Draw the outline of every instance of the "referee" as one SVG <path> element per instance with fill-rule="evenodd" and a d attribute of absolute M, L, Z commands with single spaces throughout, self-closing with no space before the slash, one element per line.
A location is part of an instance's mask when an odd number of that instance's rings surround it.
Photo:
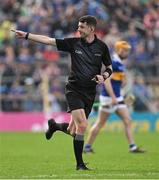
<path fill-rule="evenodd" d="M 87 15 L 80 18 L 78 24 L 78 31 L 81 37 L 77 38 L 75 37 L 71 38 L 59 39 L 51 38 L 46 36 L 34 34 L 27 32 L 16 30 L 12 30 L 18 38 L 23 38 L 27 40 L 31 40 L 37 42 L 56 46 L 59 51 L 69 52 L 71 56 L 71 70 L 65 88 L 66 99 L 68 104 L 68 110 L 71 114 L 71 119 L 69 124 L 65 123 L 60 124 L 55 122 L 55 120 L 51 119 L 48 122 L 48 129 L 46 133 L 46 139 L 50 139 L 55 131 L 59 130 L 64 132 L 73 136 L 73 142 L 74 152 L 76 160 L 76 170 L 89 170 L 83 161 L 82 154 L 84 142 L 84 134 L 86 130 L 87 126 L 87 119 L 92 108 L 96 93 L 96 85 L 104 82 L 112 73 L 111 59 L 107 45 L 96 37 L 95 33 L 95 29 L 97 24 L 97 19 L 93 16 Z M 102 64 L 106 65 L 105 66 L 105 70 L 102 75 L 101 72 Z"/>

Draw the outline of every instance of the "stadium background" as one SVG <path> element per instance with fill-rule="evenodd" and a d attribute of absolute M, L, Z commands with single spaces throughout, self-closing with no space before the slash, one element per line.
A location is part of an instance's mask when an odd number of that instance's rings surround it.
<path fill-rule="evenodd" d="M 89 178 L 93 179 L 110 178 L 159 178 L 158 146 L 159 116 L 159 25 L 159 4 L 158 0 L 64 0 L 0 0 L 0 163 L 0 178 L 18 178 L 22 179 L 33 178 Z M 107 125 L 100 134 L 95 145 L 95 149 L 98 153 L 93 156 L 89 156 L 85 157 L 96 170 L 91 172 L 78 173 L 74 171 L 74 159 L 72 149 L 72 142 L 69 137 L 59 133 L 55 137 L 54 142 L 45 140 L 43 133 L 30 133 L 30 131 L 40 132 L 45 130 L 47 126 L 47 119 L 54 116 L 58 122 L 69 121 L 69 115 L 65 112 L 67 108 L 64 93 L 64 85 L 69 72 L 70 62 L 70 58 L 68 54 L 59 52 L 53 47 L 40 44 L 29 41 L 16 39 L 9 29 L 14 28 L 30 32 L 58 38 L 69 37 L 77 34 L 76 30 L 79 17 L 86 14 L 95 15 L 98 19 L 97 36 L 107 43 L 112 53 L 114 42 L 120 39 L 127 40 L 132 46 L 131 54 L 127 63 L 127 75 L 129 78 L 126 88 L 124 89 L 126 93 L 133 93 L 136 99 L 133 107 L 129 107 L 133 118 L 133 127 L 135 138 L 149 153 L 139 156 L 131 156 L 127 151 L 127 143 L 123 134 L 123 128 L 122 124 L 114 114 L 111 116 Z M 98 106 L 95 105 L 89 119 L 90 125 L 96 120 Z M 96 105 L 98 104 L 98 91 L 96 99 Z"/>

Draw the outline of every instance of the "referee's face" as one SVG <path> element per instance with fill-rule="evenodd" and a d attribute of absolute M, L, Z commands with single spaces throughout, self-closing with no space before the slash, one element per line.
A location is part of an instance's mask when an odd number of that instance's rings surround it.
<path fill-rule="evenodd" d="M 80 37 L 85 39 L 86 38 L 89 36 L 92 31 L 92 28 L 89 26 L 88 26 L 86 22 L 82 23 L 83 22 L 79 22 L 78 27 L 78 32 L 80 33 Z"/>

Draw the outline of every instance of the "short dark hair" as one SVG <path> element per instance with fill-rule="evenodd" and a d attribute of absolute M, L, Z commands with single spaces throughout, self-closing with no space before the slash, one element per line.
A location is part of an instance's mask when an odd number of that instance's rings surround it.
<path fill-rule="evenodd" d="M 84 16 L 83 16 L 79 18 L 79 22 L 85 23 L 86 21 L 87 25 L 88 25 L 96 27 L 97 23 L 97 21 L 95 17 L 90 15 L 86 15 Z"/>

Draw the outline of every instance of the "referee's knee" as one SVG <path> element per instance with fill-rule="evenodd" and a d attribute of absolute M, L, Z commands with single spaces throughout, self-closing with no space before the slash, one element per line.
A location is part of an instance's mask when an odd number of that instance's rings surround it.
<path fill-rule="evenodd" d="M 80 133 L 84 134 L 87 128 L 88 123 L 86 122 L 88 121 L 83 121 L 85 122 L 81 122 L 80 125 L 79 123 L 77 129 L 79 133 Z"/>

